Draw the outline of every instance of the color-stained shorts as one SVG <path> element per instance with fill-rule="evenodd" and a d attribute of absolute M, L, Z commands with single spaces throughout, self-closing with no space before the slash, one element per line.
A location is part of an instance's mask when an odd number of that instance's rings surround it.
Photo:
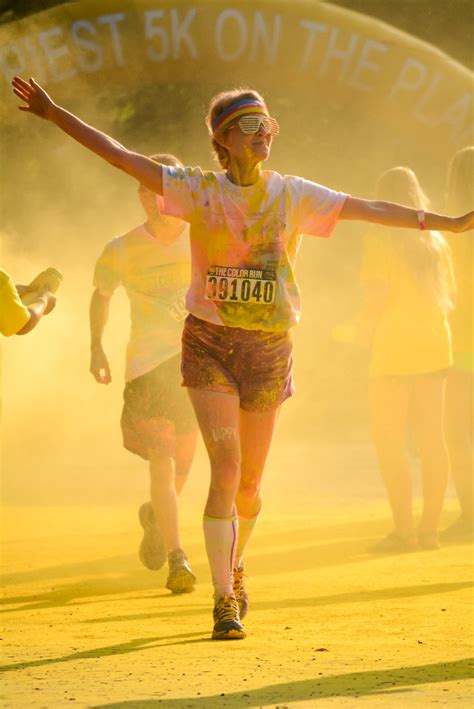
<path fill-rule="evenodd" d="M 290 332 L 269 332 L 216 325 L 189 315 L 185 322 L 182 340 L 182 370 L 184 386 L 199 389 L 239 395 L 241 408 L 248 411 L 259 412 L 269 411 L 276 408 L 294 393 L 292 370 L 292 340 Z"/>
<path fill-rule="evenodd" d="M 181 385 L 180 361 L 182 357 L 178 354 L 158 366 L 149 372 L 126 383 L 123 395 L 124 401 L 121 419 L 123 444 L 126 449 L 148 460 L 150 449 L 155 450 L 166 456 L 176 457 L 177 437 L 192 433 L 197 430 L 197 425 L 188 394 Z"/>

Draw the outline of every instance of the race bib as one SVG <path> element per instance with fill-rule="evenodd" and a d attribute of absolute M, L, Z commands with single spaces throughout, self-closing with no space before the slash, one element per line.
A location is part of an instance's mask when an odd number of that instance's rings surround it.
<path fill-rule="evenodd" d="M 247 268 L 212 266 L 208 270 L 206 282 L 206 292 L 205 296 L 207 300 L 226 302 L 244 303 L 262 305 L 269 305 L 274 303 L 276 288 L 276 275 L 274 271 L 268 270 Z"/>

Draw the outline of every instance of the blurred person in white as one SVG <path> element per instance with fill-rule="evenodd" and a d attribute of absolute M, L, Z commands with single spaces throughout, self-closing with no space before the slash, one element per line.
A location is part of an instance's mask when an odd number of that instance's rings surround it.
<path fill-rule="evenodd" d="M 196 580 L 181 545 L 179 529 L 177 499 L 187 479 L 196 447 L 197 424 L 186 390 L 181 387 L 180 359 L 182 326 L 186 313 L 184 299 L 190 280 L 189 226 L 181 220 L 163 215 L 160 210 L 160 197 L 140 185 L 138 195 L 147 215 L 145 222 L 108 242 L 95 267 L 93 293 L 90 306 L 91 355 L 90 370 L 98 384 L 109 384 L 112 378 L 108 361 L 103 347 L 103 337 L 108 317 L 110 299 L 120 285 L 125 288 L 131 307 L 131 332 L 127 348 L 124 397 L 121 424 L 124 447 L 149 462 L 151 500 L 139 508 L 139 519 L 144 531 L 139 553 L 142 563 L 151 570 L 159 570 L 168 558 L 169 571 L 165 587 L 176 594 L 192 591 Z M 164 164 L 180 167 L 180 161 L 172 155 L 160 154 L 150 158 Z"/>
<path fill-rule="evenodd" d="M 411 551 L 418 549 L 435 549 L 439 547 L 438 527 L 449 474 L 449 463 L 443 428 L 445 382 L 452 358 L 448 313 L 452 306 L 454 283 L 449 248 L 441 233 L 424 229 L 420 232 L 392 230 L 386 227 L 374 226 L 365 237 L 361 273 L 365 299 L 359 323 L 361 331 L 370 343 L 369 394 L 373 434 L 379 466 L 391 506 L 394 530 L 371 549 L 381 553 Z M 382 174 L 377 183 L 377 198 L 407 204 L 419 209 L 428 209 L 428 201 L 413 171 L 406 167 L 395 167 Z M 422 515 L 416 530 L 412 507 L 412 481 L 407 445 L 408 432 L 413 433 L 421 464 L 423 501 Z"/>
<path fill-rule="evenodd" d="M 56 304 L 56 296 L 48 290 L 46 286 L 36 291 L 24 285 L 15 285 L 12 279 L 6 271 L 0 269 L 0 332 L 3 336 L 24 335 L 32 331 L 38 324 L 44 315 L 49 314 L 54 308 Z M 25 306 L 20 297 L 28 293 L 32 294 L 34 292 L 34 299 Z"/>
<path fill-rule="evenodd" d="M 474 245 L 472 231 L 452 238 L 450 234 L 445 235 L 451 248 L 456 285 L 454 308 L 450 315 L 453 344 L 453 365 L 448 374 L 446 394 L 446 433 L 451 465 L 451 474 L 456 490 L 461 512 L 460 517 L 450 526 L 441 532 L 441 539 L 446 542 L 469 541 L 474 540 L 474 476 L 473 441 L 474 350 L 473 318 L 474 308 Z M 468 146 L 458 151 L 450 162 L 447 181 L 446 208 L 450 214 L 468 204 L 472 204 L 474 196 L 474 146 Z"/>

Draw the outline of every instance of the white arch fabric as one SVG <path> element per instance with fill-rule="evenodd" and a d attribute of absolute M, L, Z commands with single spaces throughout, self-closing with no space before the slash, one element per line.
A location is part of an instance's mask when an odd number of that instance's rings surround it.
<path fill-rule="evenodd" d="M 95 88 L 112 93 L 127 86 L 186 82 L 202 85 L 219 82 L 224 88 L 234 85 L 254 85 L 272 99 L 275 95 L 287 97 L 291 110 L 307 118 L 308 126 L 324 113 L 325 124 L 342 123 L 341 116 L 347 114 L 347 129 L 360 139 L 354 150 L 359 153 L 367 136 L 412 145 L 414 153 L 429 155 L 434 148 L 442 158 L 474 140 L 472 103 L 473 85 L 471 72 L 435 48 L 372 18 L 341 8 L 304 0 L 236 0 L 229 4 L 224 0 L 162 0 L 158 3 L 147 0 L 89 0 L 63 5 L 0 27 L 0 80 L 5 91 L 13 74 L 32 75 L 53 92 L 56 99 L 66 104 L 81 93 L 82 104 L 93 101 Z M 0 110 L 5 121 L 18 120 L 10 101 L 3 101 Z"/>

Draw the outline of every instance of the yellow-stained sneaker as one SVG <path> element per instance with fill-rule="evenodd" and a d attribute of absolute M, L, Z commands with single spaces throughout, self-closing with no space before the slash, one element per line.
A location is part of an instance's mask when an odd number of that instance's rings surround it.
<path fill-rule="evenodd" d="M 245 584 L 244 576 L 245 576 L 243 563 L 239 566 L 233 569 L 233 591 L 238 603 L 239 607 L 240 620 L 243 620 L 249 609 L 249 599 Z"/>
<path fill-rule="evenodd" d="M 242 625 L 240 622 L 239 607 L 237 600 L 234 595 L 225 595 L 216 600 L 213 611 L 214 626 L 212 635 L 212 639 L 225 640 L 233 640 L 246 638 L 246 634 Z"/>
<path fill-rule="evenodd" d="M 139 510 L 139 520 L 143 530 L 143 536 L 139 550 L 139 557 L 144 566 L 151 570 L 157 570 L 161 569 L 165 562 L 167 557 L 167 550 L 161 533 L 157 527 L 155 522 L 155 518 L 151 502 L 147 502 L 142 504 Z"/>
<path fill-rule="evenodd" d="M 194 590 L 194 586 L 196 579 L 191 569 L 185 553 L 182 549 L 176 549 L 168 554 L 168 558 L 169 572 L 166 584 L 166 588 L 175 594 L 179 594 L 188 593 Z"/>

